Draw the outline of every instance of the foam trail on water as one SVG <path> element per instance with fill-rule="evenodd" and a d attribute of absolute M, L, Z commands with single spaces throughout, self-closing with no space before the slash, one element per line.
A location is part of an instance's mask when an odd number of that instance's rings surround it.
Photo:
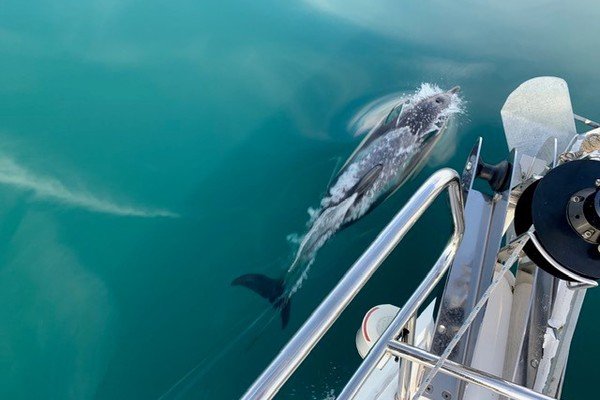
<path fill-rule="evenodd" d="M 142 217 L 146 218 L 159 217 L 178 217 L 178 214 L 163 209 L 143 208 L 116 203 L 108 199 L 97 196 L 83 190 L 71 189 L 57 179 L 50 177 L 38 175 L 23 167 L 9 157 L 0 157 L 0 184 L 2 184 L 25 190 L 30 190 L 39 198 L 50 200 L 75 207 L 79 207 L 90 211 L 121 216 Z"/>
<path fill-rule="evenodd" d="M 307 277 L 308 272 L 313 262 L 317 252 L 325 243 L 341 226 L 348 211 L 356 199 L 357 195 L 356 193 L 335 206 L 327 208 L 312 222 L 312 226 L 308 233 L 303 237 L 295 259 L 291 267 L 288 269 L 288 273 L 293 272 L 300 264 L 304 264 L 303 269 L 299 272 L 299 276 L 289 290 L 289 295 L 293 295 L 301 286 L 303 282 Z"/>

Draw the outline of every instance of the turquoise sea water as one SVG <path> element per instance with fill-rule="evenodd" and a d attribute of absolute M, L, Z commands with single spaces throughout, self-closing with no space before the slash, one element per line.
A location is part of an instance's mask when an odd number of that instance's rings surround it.
<path fill-rule="evenodd" d="M 569 82 L 575 109 L 580 114 L 599 119 L 600 7 L 596 2 L 522 1 L 402 1 L 384 0 L 226 1 L 4 0 L 0 3 L 0 399 L 229 399 L 238 398 L 420 183 L 440 165 L 460 168 L 476 137 L 483 136 L 485 158 L 496 163 L 506 154 L 499 111 L 507 94 L 523 81 L 536 75 L 558 75 Z M 304 230 L 308 207 L 317 205 L 335 167 L 359 143 L 348 124 L 364 106 L 387 95 L 414 89 L 422 82 L 433 82 L 445 87 L 461 84 L 469 112 L 461 118 L 457 136 L 443 146 L 419 175 L 370 215 L 337 235 L 320 253 L 305 284 L 293 299 L 291 325 L 284 331 L 263 298 L 229 285 L 232 278 L 249 271 L 281 276 L 294 251 L 285 236 Z M 439 202 L 412 231 L 282 391 L 279 398 L 322 399 L 336 394 L 359 362 L 353 336 L 365 311 L 379 303 L 402 304 L 436 257 L 451 230 L 446 204 Z M 592 383 L 597 371 L 600 294 L 590 290 L 574 341 L 564 392 L 565 399 L 595 394 Z"/>

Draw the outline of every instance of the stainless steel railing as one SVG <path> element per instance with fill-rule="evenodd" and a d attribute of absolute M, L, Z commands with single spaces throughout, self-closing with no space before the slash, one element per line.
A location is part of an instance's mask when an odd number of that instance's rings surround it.
<path fill-rule="evenodd" d="M 507 397 L 511 399 L 516 399 L 521 400 L 525 399 L 538 400 L 555 400 L 554 398 L 534 391 L 528 388 L 489 374 L 446 359 L 440 371 L 460 379 L 464 381 L 484 387 L 496 393 Z M 419 348 L 415 347 L 393 340 L 387 343 L 389 353 L 393 355 L 411 362 L 415 362 L 430 368 L 434 366 L 439 359 L 439 357 Z"/>
<path fill-rule="evenodd" d="M 448 188 L 454 226 L 454 232 L 449 242 L 435 264 L 365 359 L 338 399 L 353 397 L 367 378 L 370 372 L 381 360 L 388 350 L 388 342 L 396 338 L 401 329 L 417 311 L 450 266 L 464 233 L 464 221 L 462 195 L 459 175 L 455 170 L 445 168 L 436 172 L 422 185 L 349 270 L 278 355 L 241 398 L 245 400 L 256 399 L 271 399 L 293 373 L 396 246 L 438 196 Z"/>

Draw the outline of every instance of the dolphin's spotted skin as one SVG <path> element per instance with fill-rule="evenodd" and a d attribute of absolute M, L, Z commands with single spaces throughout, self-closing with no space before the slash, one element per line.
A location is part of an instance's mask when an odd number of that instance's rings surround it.
<path fill-rule="evenodd" d="M 414 171 L 421 160 L 423 153 L 432 146 L 427 142 L 438 135 L 449 117 L 462 111 L 461 100 L 458 96 L 458 87 L 446 92 L 435 86 L 424 84 L 419 90 L 396 107 L 370 132 L 339 172 L 320 204 L 320 208 L 312 214 L 308 232 L 302 237 L 296 256 L 283 281 L 277 281 L 270 279 L 258 279 L 256 274 L 248 274 L 237 279 L 232 283 L 245 286 L 259 293 L 281 293 L 281 297 L 277 300 L 278 307 L 286 310 L 285 317 L 282 321 L 285 326 L 289 312 L 289 298 L 301 285 L 317 252 L 334 233 L 365 215 L 399 187 Z M 264 282 L 280 282 L 282 288 L 263 288 Z"/>

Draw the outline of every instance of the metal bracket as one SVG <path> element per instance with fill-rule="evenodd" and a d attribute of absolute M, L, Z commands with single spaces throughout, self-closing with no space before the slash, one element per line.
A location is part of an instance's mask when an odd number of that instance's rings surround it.
<path fill-rule="evenodd" d="M 494 269 L 504 230 L 510 194 L 508 189 L 491 197 L 472 189 L 476 167 L 479 163 L 482 140 L 480 137 L 472 149 L 461 182 L 462 190 L 469 189 L 469 194 L 465 204 L 466 231 L 465 236 L 448 275 L 440 304 L 431 350 L 432 354 L 441 354 L 474 306 L 485 289 L 492 280 Z M 431 399 L 444 400 L 450 395 L 454 399 L 459 398 L 464 388 L 464 383 L 450 376 L 440 375 L 432 383 L 431 392 L 427 394 Z M 451 355 L 450 359 L 456 362 L 468 364 L 471 360 L 476 343 L 479 326 L 483 317 L 481 314 Z M 513 163 L 517 153 L 513 150 L 510 159 Z M 510 180 L 515 180 L 515 172 L 513 168 Z M 469 169 L 469 162 L 473 163 Z"/>

